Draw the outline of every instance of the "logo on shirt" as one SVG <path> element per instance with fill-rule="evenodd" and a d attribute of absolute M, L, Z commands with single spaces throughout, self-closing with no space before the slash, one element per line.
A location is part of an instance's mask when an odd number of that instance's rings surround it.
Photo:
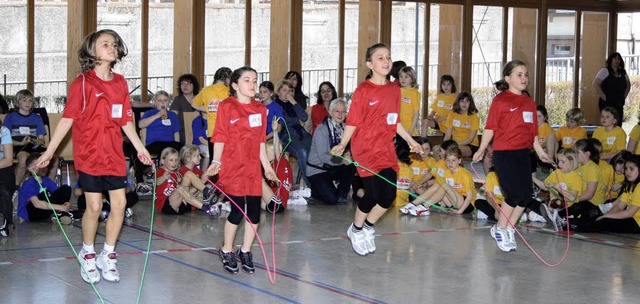
<path fill-rule="evenodd" d="M 515 107 L 517 108 L 510 108 L 511 113 L 512 112 L 518 109 L 520 107 Z"/>
<path fill-rule="evenodd" d="M 375 100 L 377 101 L 369 102 L 369 105 L 372 106 L 378 103 L 379 101 L 380 100 Z"/>
<path fill-rule="evenodd" d="M 98 97 L 102 96 L 104 93 L 105 92 L 100 92 L 102 93 L 96 93 L 95 96 Z"/>
<path fill-rule="evenodd" d="M 235 119 L 230 120 L 230 123 L 233 124 L 235 124 L 238 120 L 239 122 L 239 118 Z"/>

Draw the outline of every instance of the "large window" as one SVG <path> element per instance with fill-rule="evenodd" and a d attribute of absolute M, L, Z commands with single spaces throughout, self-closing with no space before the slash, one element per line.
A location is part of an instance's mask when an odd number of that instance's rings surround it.
<path fill-rule="evenodd" d="M 574 70 L 578 64 L 574 59 L 575 54 L 576 24 L 576 12 L 571 10 L 549 10 L 547 24 L 547 50 L 545 103 L 548 112 L 557 115 L 550 115 L 549 124 L 564 124 L 564 115 L 573 105 L 574 83 Z"/>
<path fill-rule="evenodd" d="M 12 22 L 0 22 L 0 42 L 0 58 L 2 89 L 1 93 L 8 101 L 13 100 L 13 96 L 20 90 L 26 88 L 27 56 L 27 15 L 26 0 L 21 0 L 17 1 L 4 1 L 0 5 L 0 16 L 1 20 L 12 20 Z"/>
<path fill-rule="evenodd" d="M 269 64 L 270 32 L 271 4 L 264 1 L 252 1 L 251 44 L 251 65 L 258 73 L 258 82 L 269 80 Z"/>
<path fill-rule="evenodd" d="M 634 13 L 624 13 L 618 14 L 618 31 L 617 36 L 618 38 L 615 50 L 610 50 L 611 52 L 616 51 L 622 55 L 627 73 L 628 73 L 631 84 L 631 90 L 626 100 L 625 108 L 625 116 L 628 120 L 623 126 L 628 132 L 638 121 L 638 109 L 640 105 L 640 41 L 637 40 L 640 39 L 640 12 Z M 604 64 L 604 59 L 600 65 Z"/>
<path fill-rule="evenodd" d="M 51 35 L 51 29 L 62 29 L 66 28 L 67 23 L 67 12 L 68 10 L 66 1 L 54 2 L 39 0 L 35 2 L 34 15 L 35 13 L 34 24 L 35 29 L 34 36 L 35 41 L 34 80 L 34 93 L 38 98 L 40 103 L 39 107 L 45 107 L 52 112 L 62 112 L 66 100 L 67 90 L 66 76 L 67 64 L 67 48 L 66 31 L 61 35 Z"/>
<path fill-rule="evenodd" d="M 174 5 L 173 0 L 168 1 L 166 0 L 161 3 L 149 2 L 149 13 L 148 70 L 148 89 L 153 92 L 160 90 L 164 90 L 171 94 L 176 93 L 177 85 L 173 79 L 173 66 L 174 22 Z M 187 48 L 188 46 L 182 46 Z"/>
<path fill-rule="evenodd" d="M 205 33 L 203 38 L 205 41 L 205 82 L 203 86 L 213 83 L 213 76 L 216 70 L 222 67 L 227 67 L 234 70 L 245 65 L 245 4 L 227 3 L 232 1 L 218 0 L 213 0 L 206 3 L 205 18 Z"/>
<path fill-rule="evenodd" d="M 359 23 L 358 25 L 359 15 L 358 4 L 347 2 L 345 6 L 345 25 L 344 70 L 344 77 L 343 82 L 344 86 L 344 97 L 348 100 L 350 100 L 351 96 L 358 84 L 365 79 L 358 79 L 358 62 L 359 58 L 358 53 L 358 33 Z"/>
<path fill-rule="evenodd" d="M 97 30 L 106 29 L 111 29 L 117 32 L 127 46 L 128 50 L 128 55 L 119 63 L 115 66 L 114 70 L 118 73 L 124 75 L 128 82 L 129 89 L 132 100 L 140 100 L 141 93 L 141 50 L 142 46 L 141 37 L 141 3 L 126 3 L 116 0 L 109 0 L 105 2 L 98 0 L 97 7 Z"/>

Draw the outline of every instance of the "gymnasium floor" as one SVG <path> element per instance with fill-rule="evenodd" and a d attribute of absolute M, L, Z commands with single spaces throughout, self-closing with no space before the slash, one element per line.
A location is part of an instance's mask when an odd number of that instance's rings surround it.
<path fill-rule="evenodd" d="M 271 225 L 271 214 L 263 214 L 260 228 L 269 262 L 273 268 L 271 250 L 275 248 L 277 272 L 275 285 L 269 281 L 258 245 L 253 250 L 257 268 L 255 274 L 228 275 L 222 268 L 217 254 L 210 249 L 221 245 L 224 217 L 213 220 L 201 212 L 180 216 L 155 216 L 151 252 L 140 303 L 626 303 L 633 303 L 640 298 L 640 235 L 573 235 L 567 259 L 559 267 L 551 268 L 543 265 L 519 238 L 517 252 L 505 253 L 499 251 L 489 233 L 490 222 L 474 220 L 470 217 L 452 216 L 434 212 L 429 216 L 419 218 L 401 215 L 393 208 L 376 226 L 377 252 L 363 258 L 352 251 L 345 233 L 354 213 L 355 205 L 324 206 L 312 202 L 306 206 L 292 206 L 283 214 L 276 215 L 275 226 Z M 78 264 L 56 223 L 17 223 L 10 237 L 0 239 L 0 303 L 101 303 L 92 288 L 80 278 Z M 136 303 L 149 233 L 150 199 L 146 198 L 134 207 L 134 216 L 124 225 L 117 249 L 121 280 L 118 284 L 102 281 L 95 285 L 106 303 Z M 553 263 L 561 259 L 567 244 L 567 238 L 533 224 L 518 227 L 530 243 L 545 259 Z M 81 246 L 81 229 L 79 221 L 64 227 L 76 249 Z M 102 248 L 104 226 L 102 222 L 96 242 L 98 251 Z M 272 226 L 275 231 L 275 246 L 270 245 Z"/>

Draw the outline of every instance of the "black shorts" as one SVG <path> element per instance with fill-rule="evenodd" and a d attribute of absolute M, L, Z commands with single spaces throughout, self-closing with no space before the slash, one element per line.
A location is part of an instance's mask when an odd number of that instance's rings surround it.
<path fill-rule="evenodd" d="M 47 148 L 40 146 L 35 146 L 32 144 L 29 144 L 25 145 L 14 145 L 13 149 L 14 153 L 14 157 L 16 157 L 19 152 L 25 152 L 31 154 L 36 152 L 41 153 L 45 152 Z"/>
<path fill-rule="evenodd" d="M 473 155 L 478 151 L 479 147 L 474 145 L 469 145 L 470 151 L 471 149 L 471 154 Z"/>
<path fill-rule="evenodd" d="M 531 172 L 530 149 L 523 149 L 521 150 L 510 150 L 494 151 L 494 156 L 493 160 L 495 169 L 500 185 L 505 197 L 505 203 L 514 208 L 518 206 L 522 207 L 526 207 L 530 201 L 532 196 L 532 185 L 533 185 Z"/>
<path fill-rule="evenodd" d="M 163 204 L 162 210 L 160 211 L 164 214 L 171 215 L 181 215 L 188 212 L 192 211 L 192 206 L 188 204 L 181 203 L 178 210 L 176 211 L 170 204 L 168 198 L 167 198 Z"/>
<path fill-rule="evenodd" d="M 126 176 L 113 176 L 109 175 L 103 176 L 94 176 L 86 173 L 79 171 L 78 181 L 83 188 L 85 192 L 97 193 L 101 193 L 104 191 L 108 191 L 120 189 L 124 189 L 126 186 Z"/>

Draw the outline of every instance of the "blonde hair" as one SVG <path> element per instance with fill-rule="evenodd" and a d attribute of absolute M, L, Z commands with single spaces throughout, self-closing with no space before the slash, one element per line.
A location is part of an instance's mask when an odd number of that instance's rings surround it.
<path fill-rule="evenodd" d="M 289 80 L 283 79 L 279 81 L 278 81 L 276 86 L 276 90 L 275 93 L 278 94 L 282 87 L 286 85 L 287 86 L 292 90 L 292 93 L 295 89 L 292 84 Z"/>
<path fill-rule="evenodd" d="M 179 152 L 175 149 L 171 147 L 166 147 L 168 148 L 163 149 L 161 153 L 161 160 L 165 160 L 167 156 L 175 154 L 175 155 L 179 155 Z"/>
<path fill-rule="evenodd" d="M 410 77 L 411 81 L 410 87 L 418 89 L 417 78 L 417 74 L 415 70 L 410 66 L 406 66 L 399 70 L 399 72 L 398 75 L 403 74 L 404 74 Z"/>
<path fill-rule="evenodd" d="M 171 97 L 169 93 L 164 90 L 159 90 L 154 94 L 153 99 L 154 103 L 156 101 L 159 95 L 166 96 L 169 101 L 171 101 Z"/>
<path fill-rule="evenodd" d="M 569 109 L 566 114 L 566 119 L 568 119 L 572 120 L 576 122 L 580 125 L 584 124 L 585 121 L 584 114 L 581 110 L 580 108 L 571 108 L 573 109 Z"/>
<path fill-rule="evenodd" d="M 180 158 L 183 164 L 186 164 L 188 159 L 189 159 L 200 153 L 200 151 L 199 147 L 192 145 L 186 145 L 180 149 Z"/>
<path fill-rule="evenodd" d="M 556 154 L 556 158 L 561 155 L 567 158 L 571 165 L 571 171 L 573 171 L 577 169 L 579 164 L 578 161 L 578 154 L 576 150 L 572 148 L 563 148 Z"/>

